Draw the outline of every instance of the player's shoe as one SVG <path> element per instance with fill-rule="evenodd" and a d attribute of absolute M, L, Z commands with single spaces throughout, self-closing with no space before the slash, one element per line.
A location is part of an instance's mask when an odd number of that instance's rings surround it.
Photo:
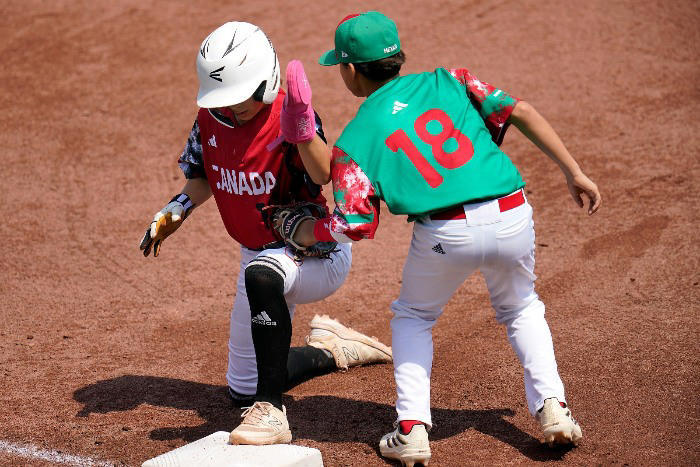
<path fill-rule="evenodd" d="M 381 455 L 388 458 L 398 460 L 407 467 L 413 467 L 417 464 L 421 464 L 427 466 L 431 457 L 428 435 L 425 425 L 421 424 L 417 424 L 412 427 L 410 432 L 406 434 L 401 433 L 400 427 L 397 425 L 395 430 L 383 436 L 379 443 L 379 447 Z"/>
<path fill-rule="evenodd" d="M 374 337 L 369 337 L 343 325 L 339 322 L 326 315 L 321 316 L 315 315 L 310 324 L 312 333 L 305 339 L 308 345 L 328 351 L 332 354 L 338 368 L 345 371 L 350 367 L 373 363 L 388 363 L 392 361 L 392 350 Z"/>
<path fill-rule="evenodd" d="M 551 447 L 556 444 L 571 445 L 577 446 L 582 437 L 582 430 L 578 423 L 573 417 L 569 408 L 564 403 L 560 403 L 557 398 L 549 398 L 544 401 L 544 405 L 538 412 L 536 416 L 542 427 L 545 442 Z"/>
<path fill-rule="evenodd" d="M 266 402 L 255 402 L 251 407 L 247 407 L 242 414 L 243 420 L 239 426 L 230 433 L 230 443 L 236 445 L 244 444 L 247 445 L 259 445 L 282 444 L 291 442 L 292 436 L 286 415 L 286 410 L 284 406 L 280 410 L 270 403 Z"/>

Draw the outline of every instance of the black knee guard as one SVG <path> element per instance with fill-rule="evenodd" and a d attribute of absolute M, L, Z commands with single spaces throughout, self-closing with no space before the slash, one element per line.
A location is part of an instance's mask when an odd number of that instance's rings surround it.
<path fill-rule="evenodd" d="M 257 363 L 258 377 L 256 400 L 269 402 L 281 409 L 282 393 L 285 389 L 287 378 L 287 364 L 292 332 L 290 313 L 284 297 L 284 271 L 273 258 L 260 258 L 252 261 L 245 270 L 245 285 L 251 312 L 251 328 Z"/>

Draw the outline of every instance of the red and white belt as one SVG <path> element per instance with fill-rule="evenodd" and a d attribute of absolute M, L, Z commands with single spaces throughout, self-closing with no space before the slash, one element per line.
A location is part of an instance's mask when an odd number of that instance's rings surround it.
<path fill-rule="evenodd" d="M 525 203 L 525 199 L 522 188 L 514 193 L 497 199 L 501 213 L 524 204 Z M 449 220 L 466 219 L 466 215 L 464 209 L 464 205 L 461 204 L 430 215 L 430 219 L 435 220 Z"/>

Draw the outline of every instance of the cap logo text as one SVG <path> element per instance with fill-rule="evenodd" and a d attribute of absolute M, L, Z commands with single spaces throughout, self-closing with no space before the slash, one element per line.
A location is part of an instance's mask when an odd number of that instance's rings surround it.
<path fill-rule="evenodd" d="M 394 44 L 388 47 L 384 48 L 384 53 L 389 53 L 394 51 L 397 50 L 398 47 L 397 44 Z"/>

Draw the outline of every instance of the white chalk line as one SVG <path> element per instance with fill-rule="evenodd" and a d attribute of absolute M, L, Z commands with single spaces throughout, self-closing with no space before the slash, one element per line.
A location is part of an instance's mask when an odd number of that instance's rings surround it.
<path fill-rule="evenodd" d="M 26 458 L 43 460 L 59 464 L 65 464 L 82 467 L 113 467 L 114 464 L 94 459 L 88 457 L 84 457 L 63 453 L 58 451 L 41 449 L 36 446 L 16 444 L 0 440 L 0 452 L 3 452 Z"/>

